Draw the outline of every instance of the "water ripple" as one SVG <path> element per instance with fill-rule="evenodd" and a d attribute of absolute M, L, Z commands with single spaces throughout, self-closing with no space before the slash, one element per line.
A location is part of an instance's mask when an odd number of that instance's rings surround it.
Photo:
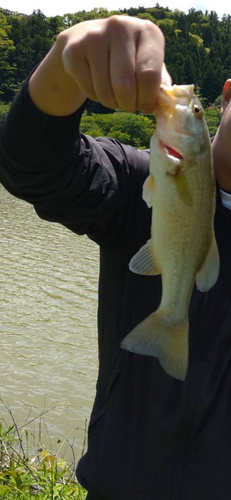
<path fill-rule="evenodd" d="M 97 371 L 97 293 L 98 271 L 98 247 L 86 237 L 78 237 L 58 224 L 52 224 L 39 220 L 32 207 L 23 202 L 12 197 L 0 185 L 0 339 L 1 361 L 0 365 L 1 397 L 8 402 L 13 410 L 16 421 L 24 422 L 28 415 L 28 408 L 32 407 L 37 413 L 47 405 L 59 403 L 58 419 L 56 409 L 45 415 L 46 426 L 52 439 L 63 438 L 71 432 L 75 440 L 77 453 L 82 449 L 83 431 L 71 431 L 77 427 L 82 430 L 86 418 L 89 418 L 94 396 Z M 1 408 L 2 415 L 8 419 L 5 409 Z"/>

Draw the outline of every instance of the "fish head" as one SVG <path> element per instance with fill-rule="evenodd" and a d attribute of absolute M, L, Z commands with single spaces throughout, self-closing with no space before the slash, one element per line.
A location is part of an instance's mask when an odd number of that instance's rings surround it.
<path fill-rule="evenodd" d="M 202 106 L 194 91 L 194 85 L 174 85 L 170 87 L 162 85 L 160 88 L 157 100 L 156 117 L 156 128 L 151 140 L 151 157 L 153 157 L 152 151 L 153 151 L 169 173 L 177 173 L 180 169 L 182 170 L 199 161 L 211 161 L 211 150 L 209 134 Z"/>

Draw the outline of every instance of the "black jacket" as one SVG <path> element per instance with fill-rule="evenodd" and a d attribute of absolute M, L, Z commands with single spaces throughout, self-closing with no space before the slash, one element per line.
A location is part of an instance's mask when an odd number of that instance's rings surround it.
<path fill-rule="evenodd" d="M 114 140 L 100 138 L 96 140 L 79 135 L 78 126 L 83 109 L 67 118 L 56 118 L 40 113 L 30 101 L 25 85 L 12 106 L 1 137 L 0 156 L 0 181 L 12 194 L 33 203 L 39 216 L 47 220 L 59 222 L 78 234 L 85 233 L 100 245 L 99 314 L 99 372 L 96 397 L 89 426 L 88 451 L 78 464 L 77 475 L 80 482 L 89 491 L 88 500 L 231 500 L 231 213 L 218 202 L 215 220 L 215 229 L 220 255 L 221 264 L 219 280 L 209 293 L 201 293 L 194 289 L 190 305 L 189 366 L 186 382 L 175 380 L 165 373 L 156 359 L 133 354 L 120 350 L 121 339 L 137 324 L 157 308 L 161 297 L 161 278 L 140 276 L 131 273 L 128 268 L 128 261 L 150 237 L 151 212 L 142 199 L 142 185 L 148 173 L 149 153 L 124 146 Z"/>

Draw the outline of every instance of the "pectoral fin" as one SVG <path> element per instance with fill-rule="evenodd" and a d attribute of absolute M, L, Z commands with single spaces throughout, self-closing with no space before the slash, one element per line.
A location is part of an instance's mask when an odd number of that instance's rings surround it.
<path fill-rule="evenodd" d="M 137 274 L 146 275 L 156 275 L 160 274 L 160 271 L 157 266 L 155 262 L 152 250 L 151 244 L 151 240 L 148 240 L 146 244 L 134 255 L 129 264 L 129 269 L 133 272 Z"/>
<path fill-rule="evenodd" d="M 220 263 L 218 250 L 217 245 L 214 234 L 212 234 L 211 243 L 207 255 L 201 268 L 197 273 L 196 278 L 196 283 L 198 291 L 204 292 L 210 290 L 217 280 L 219 273 L 219 263 Z"/>
<path fill-rule="evenodd" d="M 151 208 L 153 203 L 153 197 L 155 184 L 154 177 L 150 174 L 145 181 L 143 187 L 143 198 L 149 208 Z"/>

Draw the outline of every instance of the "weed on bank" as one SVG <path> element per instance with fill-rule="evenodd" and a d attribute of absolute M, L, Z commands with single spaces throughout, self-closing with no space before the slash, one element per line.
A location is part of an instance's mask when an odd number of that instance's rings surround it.
<path fill-rule="evenodd" d="M 16 423 L 9 407 L 1 400 L 5 407 L 8 411 L 13 422 L 11 426 L 6 426 L 4 419 L 0 419 L 0 500 L 66 500 L 70 499 L 77 500 L 83 500 L 86 496 L 86 492 L 79 484 L 76 480 L 74 474 L 75 464 L 74 453 L 73 456 L 73 463 L 69 464 L 62 458 L 48 450 L 38 442 L 38 449 L 32 451 L 29 446 L 28 439 L 28 431 L 22 426 L 19 428 Z"/>

